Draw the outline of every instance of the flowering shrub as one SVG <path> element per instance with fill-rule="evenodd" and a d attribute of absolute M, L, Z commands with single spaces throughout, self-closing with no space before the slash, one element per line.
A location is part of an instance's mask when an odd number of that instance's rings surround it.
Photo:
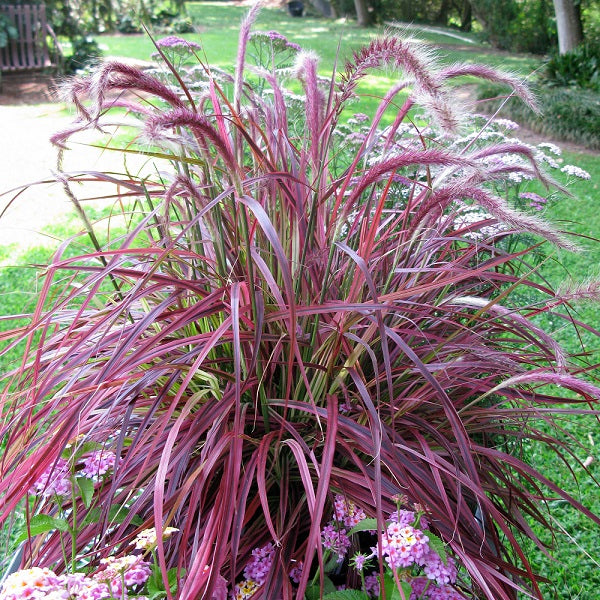
<path fill-rule="evenodd" d="M 360 532 L 368 532 L 374 545 L 368 547 L 368 552 L 356 552 L 349 561 L 349 566 L 361 576 L 357 588 L 349 588 L 345 585 L 328 594 L 324 598 L 334 597 L 340 600 L 358 600 L 383 597 L 381 591 L 384 587 L 390 594 L 396 582 L 400 582 L 406 599 L 431 598 L 461 600 L 465 598 L 455 587 L 458 572 L 454 558 L 446 553 L 443 542 L 430 532 L 426 533 L 428 522 L 422 513 L 399 508 L 389 515 L 379 545 L 376 534 L 377 520 L 367 517 L 364 511 L 338 493 L 334 500 L 334 513 L 331 521 L 321 532 L 321 543 L 325 552 L 323 562 L 334 575 L 339 564 L 346 559 L 353 544 L 352 538 Z M 234 586 L 233 599 L 240 600 L 254 597 L 266 581 L 272 566 L 275 549 L 270 542 L 263 547 L 254 549 L 243 571 L 244 580 Z M 315 581 L 319 575 L 318 571 L 313 577 L 313 582 L 306 592 L 307 598 L 320 598 L 321 587 Z M 301 562 L 289 576 L 294 583 L 299 582 L 303 567 Z M 372 564 L 374 556 L 385 571 L 382 587 L 379 571 Z M 332 580 L 326 576 L 325 589 L 336 589 Z M 364 573 L 368 568 L 372 569 L 369 574 Z"/>
<path fill-rule="evenodd" d="M 60 458 L 47 468 L 33 484 L 30 491 L 40 501 L 38 510 L 29 523 L 29 533 L 36 535 L 52 532 L 71 537 L 70 544 L 61 539 L 65 572 L 59 575 L 48 568 L 32 567 L 9 574 L 0 590 L 0 600 L 23 600 L 29 598 L 50 598 L 76 600 L 100 600 L 112 598 L 148 600 L 146 595 L 137 593 L 145 590 L 152 574 L 152 564 L 144 559 L 144 554 L 126 554 L 120 557 L 110 556 L 99 559 L 97 565 L 90 569 L 89 557 L 78 557 L 78 537 L 84 529 L 99 519 L 92 516 L 99 508 L 95 506 L 96 486 L 113 471 L 117 464 L 115 453 L 104 448 L 94 450 L 97 444 L 86 443 L 78 446 L 77 439 L 74 444 L 69 444 L 65 452 L 70 459 Z M 152 553 L 156 564 L 154 550 L 157 545 L 157 535 L 155 527 L 140 531 L 132 543 L 136 549 Z M 149 588 L 155 598 L 157 593 L 164 593 L 161 576 L 156 572 Z M 167 539 L 178 530 L 169 526 L 162 531 L 162 540 Z M 83 509 L 90 509 L 83 520 L 78 520 L 78 512 Z M 111 521 L 118 522 L 117 514 L 112 514 Z M 66 555 L 68 546 L 72 552 L 71 556 Z"/>
<path fill-rule="evenodd" d="M 104 585 L 113 585 L 134 555 L 151 564 L 135 570 L 133 593 L 190 599 L 355 597 L 480 597 L 509 600 L 520 590 L 542 597 L 518 535 L 532 536 L 527 519 L 552 527 L 539 499 L 559 496 L 596 522 L 600 520 L 518 455 L 521 444 L 542 442 L 575 461 L 574 451 L 539 430 L 540 420 L 552 427 L 554 414 L 596 412 L 599 390 L 535 320 L 577 300 L 598 295 L 593 282 L 559 294 L 529 277 L 527 239 L 576 251 L 572 238 L 498 190 L 536 180 L 552 187 L 537 152 L 505 134 L 488 137 L 486 128 L 465 140 L 476 120 L 458 109 L 449 82 L 470 74 L 511 85 L 526 102 L 534 103 L 526 87 L 513 78 L 476 65 L 441 67 L 419 43 L 395 37 L 376 38 L 327 82 L 318 73 L 318 58 L 273 36 L 250 37 L 254 9 L 242 26 L 235 72 L 229 74 L 201 63 L 180 72 L 171 61 L 161 78 L 120 63 L 105 63 L 91 76 L 74 80 L 67 91 L 81 119 L 53 138 L 63 153 L 77 132 L 93 127 L 112 135 L 112 109 L 126 109 L 130 144 L 122 151 L 155 162 L 151 174 L 62 173 L 60 179 L 83 219 L 92 250 L 61 247 L 51 261 L 31 324 L 4 335 L 13 344 L 25 341 L 27 357 L 5 382 L 0 434 L 7 443 L 0 466 L 0 522 L 42 490 L 51 490 L 53 528 L 30 531 L 21 565 L 94 576 L 106 569 Z M 127 230 L 120 236 L 91 223 L 71 184 L 90 180 L 116 186 L 107 195 L 122 213 Z M 356 99 L 367 74 L 379 68 L 395 69 L 399 77 L 373 114 L 342 124 L 344 112 Z M 114 461 L 88 451 L 89 467 L 68 449 L 75 435 L 81 443 L 109 439 Z M 154 527 L 156 538 L 147 533 L 134 551 L 131 544 L 139 531 Z M 45 504 L 38 498 L 26 516 L 30 524 Z M 65 473 L 70 473 L 71 495 L 63 499 Z M 250 57 L 252 39 L 267 46 Z M 62 555 L 65 537 L 71 541 L 72 557 Z M 161 534 L 170 527 L 180 530 L 166 541 Z M 285 43 L 283 62 L 275 55 Z"/>
<path fill-rule="evenodd" d="M 35 567 L 18 571 L 9 575 L 4 583 L 0 596 L 2 600 L 48 599 L 63 600 L 100 600 L 112 598 L 136 598 L 140 600 L 148 600 L 146 596 L 140 595 L 131 595 L 130 589 L 143 586 L 149 578 L 151 571 L 149 565 L 138 557 L 130 556 L 117 559 L 104 559 L 102 570 L 89 577 L 82 573 L 57 575 L 48 568 Z"/>

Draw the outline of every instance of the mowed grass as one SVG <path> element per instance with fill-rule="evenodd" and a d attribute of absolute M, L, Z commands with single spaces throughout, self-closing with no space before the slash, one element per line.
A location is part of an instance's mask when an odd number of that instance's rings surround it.
<path fill-rule="evenodd" d="M 573 231 L 583 250 L 575 254 L 553 251 L 541 268 L 540 275 L 556 287 L 570 280 L 581 281 L 600 277 L 600 244 L 595 240 L 600 234 L 600 211 L 597 207 L 600 191 L 600 158 L 596 155 L 581 152 L 563 154 L 564 163 L 579 165 L 593 176 L 591 181 L 577 181 L 570 187 L 573 197 L 563 199 L 549 207 L 545 215 L 562 229 Z M 529 544 L 528 556 L 539 571 L 554 582 L 543 587 L 545 597 L 568 600 L 597 598 L 600 587 L 599 554 L 597 540 L 599 529 L 557 499 L 549 505 L 560 532 L 553 541 L 548 531 L 536 531 L 547 544 L 554 542 L 554 559 L 549 559 Z M 532 445 L 526 448 L 526 458 L 548 473 L 553 479 L 595 512 L 600 513 L 600 495 L 594 478 L 600 479 L 600 464 L 596 458 L 589 466 L 589 473 L 576 462 L 600 455 L 600 426 L 595 420 L 583 416 L 564 421 L 563 441 L 573 450 L 574 458 L 568 465 L 560 462 L 552 451 Z M 259 16 L 254 29 L 279 31 L 303 47 L 317 51 L 322 58 L 321 73 L 326 76 L 356 49 L 384 30 L 362 30 L 350 21 L 330 21 L 314 17 L 292 18 L 283 10 L 264 9 Z M 43 264 L 53 250 L 48 245 L 24 250 L 13 246 L 0 248 L 0 315 L 23 314 L 33 307 L 42 271 L 37 265 Z M 231 70 L 236 56 L 238 27 L 247 9 L 218 2 L 190 2 L 187 9 L 198 28 L 198 33 L 182 36 L 200 43 L 208 62 Z M 516 72 L 526 78 L 542 64 L 537 57 L 496 52 L 480 44 L 470 44 L 443 34 L 427 32 L 418 35 L 429 42 L 442 45 L 437 52 L 445 64 L 457 62 L 482 63 Z M 581 354 L 581 360 L 594 364 L 600 362 L 599 340 L 583 328 L 573 329 L 561 317 L 544 318 L 543 324 L 569 352 Z M 104 35 L 99 38 L 107 56 L 123 56 L 148 61 L 154 49 L 151 39 L 144 35 Z M 369 113 L 389 83 L 392 73 L 382 71 L 371 78 L 367 87 L 363 87 L 355 111 Z M 593 304 L 573 305 L 572 316 L 600 329 L 600 306 Z M 81 228 L 75 218 L 52 232 L 59 238 L 67 238 Z M 0 372 L 6 372 L 19 358 L 18 350 L 0 360 Z M 10 324 L 0 320 L 0 331 Z M 408 33 L 417 35 L 412 27 Z"/>

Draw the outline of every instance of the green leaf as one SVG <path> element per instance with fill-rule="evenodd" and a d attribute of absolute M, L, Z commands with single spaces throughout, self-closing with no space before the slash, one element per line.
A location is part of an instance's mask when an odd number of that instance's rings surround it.
<path fill-rule="evenodd" d="M 429 539 L 429 546 L 440 558 L 445 565 L 447 565 L 447 554 L 445 545 L 443 541 L 437 536 L 427 530 L 426 534 Z"/>
<path fill-rule="evenodd" d="M 150 600 L 158 600 L 167 596 L 160 569 L 156 566 L 154 566 L 150 577 L 146 584 Z M 176 567 L 171 569 L 167 572 L 169 587 L 172 594 L 176 594 L 177 590 L 177 574 L 178 570 Z M 186 570 L 181 568 L 180 572 L 182 577 L 186 575 Z"/>
<path fill-rule="evenodd" d="M 162 577 L 159 568 L 155 565 L 152 570 L 151 575 L 147 582 L 147 589 L 150 596 L 151 600 L 164 597 L 166 596 L 166 592 L 163 583 Z"/>
<path fill-rule="evenodd" d="M 51 515 L 40 514 L 33 516 L 30 520 L 30 525 L 29 532 L 31 537 L 57 530 L 64 532 L 69 530 L 69 523 L 65 519 L 49 516 Z M 15 542 L 19 543 L 29 538 L 28 532 L 26 529 Z"/>
<path fill-rule="evenodd" d="M 384 584 L 386 595 L 386 600 L 403 600 L 402 595 L 399 590 L 394 579 L 391 574 L 387 573 L 384 577 Z M 401 580 L 400 586 L 404 595 L 405 600 L 408 600 L 410 597 L 412 589 L 411 585 L 407 582 Z"/>
<path fill-rule="evenodd" d="M 167 573 L 168 581 L 170 590 L 172 594 L 176 594 L 177 590 L 177 583 L 178 569 L 179 568 L 175 567 L 168 570 Z M 181 574 L 182 578 L 185 574 L 185 569 L 181 569 Z"/>
<path fill-rule="evenodd" d="M 364 531 L 377 531 L 378 527 L 377 526 L 377 520 L 373 518 L 366 518 L 361 521 L 356 525 L 349 531 L 349 535 L 359 532 Z"/>
<path fill-rule="evenodd" d="M 94 482 L 90 479 L 83 477 L 77 477 L 76 480 L 85 507 L 88 508 L 91 506 L 95 489 L 94 486 Z"/>
<path fill-rule="evenodd" d="M 404 594 L 405 599 L 408 600 L 410 597 L 412 590 L 412 586 L 407 582 L 401 582 L 401 587 Z M 398 591 L 396 587 L 396 592 Z"/>
<path fill-rule="evenodd" d="M 324 600 L 369 600 L 369 596 L 364 591 L 358 590 L 352 590 L 348 589 L 346 590 L 337 590 L 334 592 L 330 593 L 323 597 Z"/>
<path fill-rule="evenodd" d="M 81 444 L 77 443 L 77 442 L 65 448 L 61 454 L 61 457 L 67 460 L 71 460 L 75 463 L 84 455 L 96 450 L 101 450 L 105 448 L 105 445 L 92 441 L 87 441 Z"/>
<path fill-rule="evenodd" d="M 337 554 L 333 552 L 326 562 L 323 567 L 324 573 L 331 573 L 338 566 L 339 562 L 338 563 L 339 558 Z"/>
<path fill-rule="evenodd" d="M 108 514 L 108 522 L 112 524 L 118 524 L 123 523 L 129 514 L 129 509 L 118 504 L 114 504 L 110 506 Z M 82 522 L 82 525 L 88 525 L 92 523 L 96 523 L 100 520 L 102 513 L 100 507 L 95 507 L 88 511 Z M 131 522 L 133 525 L 138 526 L 143 522 L 138 516 L 134 516 Z"/>
<path fill-rule="evenodd" d="M 110 523 L 117 523 L 119 524 L 125 521 L 130 512 L 128 508 L 118 504 L 112 504 L 109 509 L 108 518 Z"/>
<path fill-rule="evenodd" d="M 137 515 L 135 515 L 131 520 L 131 524 L 137 527 L 141 526 L 144 522 L 142 518 Z"/>
<path fill-rule="evenodd" d="M 305 600 L 320 600 L 320 590 L 319 586 L 313 585 L 306 587 L 305 594 Z"/>
<path fill-rule="evenodd" d="M 99 507 L 94 507 L 93 509 L 89 510 L 81 522 L 81 526 L 90 525 L 88 524 L 97 523 L 99 520 L 101 515 L 101 511 Z"/>
<path fill-rule="evenodd" d="M 332 581 L 327 577 L 324 578 L 323 593 L 321 595 L 321 589 L 319 584 L 315 584 L 308 586 L 305 592 L 305 600 L 322 600 L 325 596 L 329 594 L 337 591 Z"/>

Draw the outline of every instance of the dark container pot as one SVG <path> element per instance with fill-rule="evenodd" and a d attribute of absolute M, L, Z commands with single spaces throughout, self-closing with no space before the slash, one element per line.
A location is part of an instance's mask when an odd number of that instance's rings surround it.
<path fill-rule="evenodd" d="M 287 3 L 288 11 L 291 16 L 296 17 L 302 17 L 304 10 L 304 3 L 300 0 L 292 0 Z"/>

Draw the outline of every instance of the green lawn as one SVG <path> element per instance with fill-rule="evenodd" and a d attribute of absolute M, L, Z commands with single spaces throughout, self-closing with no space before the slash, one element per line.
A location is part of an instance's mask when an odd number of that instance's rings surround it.
<path fill-rule="evenodd" d="M 557 202 L 547 211 L 547 217 L 564 228 L 579 234 L 583 251 L 578 254 L 558 253 L 543 265 L 542 275 L 556 286 L 570 277 L 579 280 L 600 276 L 600 245 L 593 239 L 600 235 L 600 212 L 597 207 L 600 193 L 600 161 L 598 156 L 586 153 L 567 154 L 563 157 L 565 162 L 578 165 L 592 174 L 592 180 L 579 182 L 570 187 L 574 197 Z M 547 597 L 565 600 L 596 598 L 600 587 L 600 575 L 597 537 L 600 532 L 557 501 L 552 505 L 553 513 L 559 520 L 567 533 L 557 539 L 556 563 L 531 551 L 530 557 L 542 573 L 556 581 L 556 587 L 546 589 Z M 353 49 L 368 41 L 378 31 L 358 29 L 352 22 L 332 22 L 316 18 L 293 19 L 281 10 L 264 9 L 254 29 L 270 30 L 276 29 L 304 47 L 316 50 L 323 58 L 321 72 L 329 75 L 338 55 L 343 58 Z M 236 56 L 238 26 L 246 9 L 217 2 L 190 2 L 187 7 L 200 32 L 183 37 L 201 43 L 209 62 L 230 69 Z M 21 265 L 42 264 L 51 250 L 45 246 L 23 252 L 15 247 L 0 247 L 0 313 L 5 315 L 24 312 L 33 305 L 39 272 L 35 267 L 25 268 Z M 447 64 L 458 61 L 480 62 L 512 70 L 526 76 L 540 66 L 539 58 L 498 53 L 482 45 L 470 46 L 447 36 L 428 33 L 423 36 L 432 43 L 443 43 L 440 53 Z M 558 461 L 552 453 L 531 447 L 529 457 L 559 478 L 561 484 L 579 497 L 584 503 L 600 514 L 600 496 L 597 485 L 575 464 L 571 465 L 577 475 L 578 484 L 574 483 L 567 467 Z M 98 40 L 105 48 L 105 54 L 148 60 L 154 48 L 147 35 L 103 35 Z M 560 319 L 548 320 L 544 324 L 553 330 L 555 336 L 570 352 L 580 352 L 583 348 L 589 353 L 587 360 L 600 363 L 600 350 L 597 339 L 582 330 L 580 339 Z M 600 427 L 588 419 L 572 419 L 565 423 L 565 430 L 588 448 L 573 450 L 582 461 L 586 458 L 586 452 L 593 453 L 592 442 L 600 448 Z M 573 311 L 583 321 L 600 327 L 600 307 L 596 305 L 574 306 Z M 387 86 L 389 73 L 382 73 L 370 80 L 369 90 L 363 89 L 363 101 L 368 106 L 368 95 L 379 95 Z M 73 220 L 55 233 L 60 237 L 68 236 L 79 228 Z M 591 464 L 591 473 L 600 479 L 600 468 L 597 461 Z M 9 369 L 9 363 L 5 358 L 0 364 L 0 373 Z M 548 541 L 546 532 L 542 531 L 538 534 Z M 565 444 L 574 442 L 565 434 Z M 7 325 L 0 322 L 0 330 Z"/>
<path fill-rule="evenodd" d="M 370 41 L 375 35 L 383 33 L 384 28 L 365 29 L 357 27 L 354 22 L 342 20 L 332 21 L 316 17 L 290 18 L 285 11 L 278 9 L 263 9 L 254 26 L 255 30 L 276 30 L 304 48 L 317 51 L 322 58 L 323 72 L 329 73 L 337 57 L 339 62 L 350 55 L 351 51 Z M 225 6 L 219 2 L 189 2 L 187 6 L 189 14 L 197 25 L 198 33 L 181 35 L 187 39 L 200 43 L 209 62 L 224 68 L 231 68 L 236 57 L 238 27 L 247 9 L 236 6 Z M 505 52 L 497 52 L 480 44 L 466 47 L 461 41 L 447 35 L 419 31 L 417 26 L 407 30 L 410 35 L 434 44 L 443 44 L 439 52 L 445 62 L 483 62 L 490 65 L 512 70 L 527 75 L 539 66 L 539 59 L 528 55 L 512 55 Z M 150 39 L 144 34 L 129 35 L 102 35 L 97 38 L 107 56 L 124 56 L 147 61 L 155 49 Z M 154 31 L 153 36 L 158 39 L 163 35 Z"/>

